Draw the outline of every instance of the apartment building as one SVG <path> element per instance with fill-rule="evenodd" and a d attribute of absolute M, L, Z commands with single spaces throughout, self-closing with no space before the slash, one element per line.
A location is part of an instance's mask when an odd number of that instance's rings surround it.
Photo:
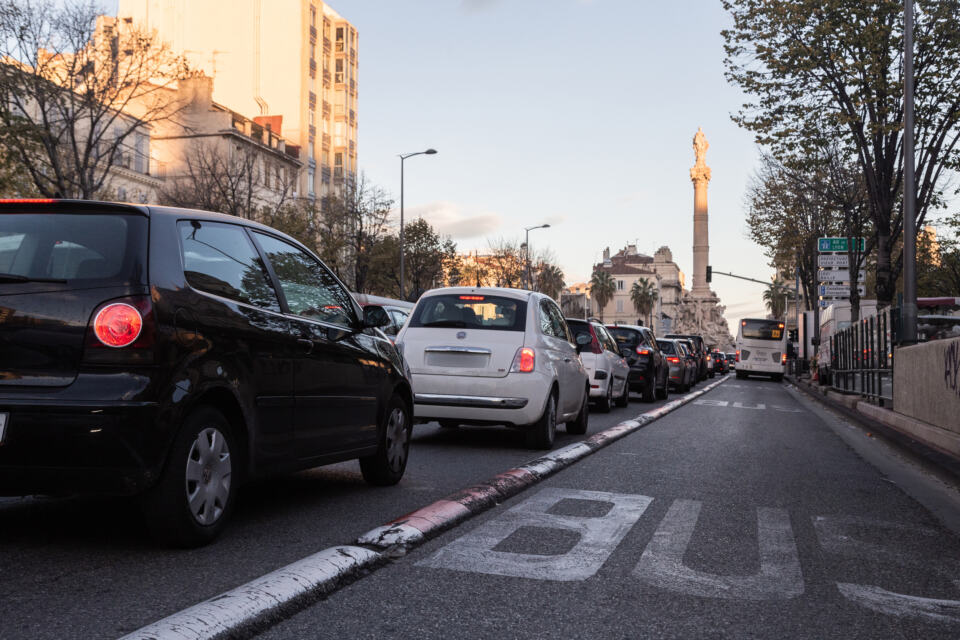
<path fill-rule="evenodd" d="M 595 265 L 594 270 L 610 272 L 615 284 L 614 294 L 603 310 L 604 321 L 631 324 L 647 321 L 638 317 L 630 295 L 633 284 L 642 278 L 647 280 L 657 291 L 657 299 L 651 312 L 652 328 L 657 335 L 668 333 L 676 326 L 684 285 L 684 275 L 672 258 L 672 253 L 668 247 L 662 247 L 651 257 L 638 252 L 636 245 L 630 244 L 612 256 L 608 247 L 603 251 L 603 263 Z M 601 315 L 594 300 L 593 305 L 593 314 Z"/>
<path fill-rule="evenodd" d="M 357 63 L 358 35 L 355 27 L 320 0 L 284 0 L 280 3 L 254 0 L 119 0 L 118 15 L 157 32 L 175 51 L 184 54 L 193 71 L 201 71 L 214 79 L 213 101 L 233 111 L 267 121 L 278 116 L 283 118 L 283 137 L 301 149 L 302 172 L 298 191 L 301 196 L 319 200 L 344 179 L 354 176 L 357 170 Z"/>

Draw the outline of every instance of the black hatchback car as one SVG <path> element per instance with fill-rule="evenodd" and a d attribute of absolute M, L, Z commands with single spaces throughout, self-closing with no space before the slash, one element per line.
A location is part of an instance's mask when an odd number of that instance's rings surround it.
<path fill-rule="evenodd" d="M 249 478 L 358 458 L 364 478 L 376 485 L 396 484 L 404 473 L 409 450 L 413 396 L 401 357 L 376 328 L 389 320 L 378 306 L 362 310 L 343 285 L 304 245 L 268 227 L 227 215 L 179 209 L 72 201 L 0 201 L 0 495 L 86 493 L 140 495 L 150 529 L 165 542 L 186 546 L 208 543 L 221 531 L 234 504 L 238 485 Z"/>
<path fill-rule="evenodd" d="M 656 398 L 665 399 L 669 393 L 669 369 L 668 364 L 657 343 L 655 336 L 649 328 L 632 325 L 605 325 L 618 344 L 620 352 L 630 367 L 628 378 L 630 389 L 641 392 L 644 402 L 653 402 Z"/>

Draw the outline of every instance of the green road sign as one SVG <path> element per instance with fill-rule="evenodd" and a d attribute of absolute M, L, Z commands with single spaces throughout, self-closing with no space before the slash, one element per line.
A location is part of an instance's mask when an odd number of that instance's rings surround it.
<path fill-rule="evenodd" d="M 840 237 L 822 237 L 818 239 L 818 252 L 846 252 L 848 249 L 848 238 Z M 857 238 L 859 246 L 859 251 L 863 252 L 865 249 L 865 238 Z"/>

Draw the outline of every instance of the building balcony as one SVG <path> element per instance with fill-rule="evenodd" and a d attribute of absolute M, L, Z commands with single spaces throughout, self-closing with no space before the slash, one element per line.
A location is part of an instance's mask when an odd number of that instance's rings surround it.
<path fill-rule="evenodd" d="M 311 41 L 311 42 L 315 42 L 317 37 L 317 28 L 314 26 L 310 26 L 309 29 L 309 33 Z"/>
<path fill-rule="evenodd" d="M 324 133 L 321 138 L 323 146 L 329 146 L 331 138 L 329 134 Z"/>
<path fill-rule="evenodd" d="M 315 60 L 310 58 L 309 63 L 309 68 L 311 73 L 311 77 L 315 76 L 317 68 L 317 64 Z"/>
<path fill-rule="evenodd" d="M 323 101 L 322 108 L 322 113 L 324 117 L 325 118 L 329 117 L 331 112 L 331 106 L 329 102 L 327 101 Z"/>
<path fill-rule="evenodd" d="M 330 38 L 325 36 L 323 39 L 323 48 L 324 52 L 329 53 L 331 49 L 332 44 Z"/>
<path fill-rule="evenodd" d="M 308 131 L 310 136 L 313 137 L 316 135 L 316 128 L 313 124 L 308 126 Z"/>
<path fill-rule="evenodd" d="M 338 53 L 345 53 L 345 42 L 342 40 L 337 40 L 336 43 L 335 51 Z"/>
<path fill-rule="evenodd" d="M 311 92 L 308 93 L 308 102 L 311 109 L 313 109 L 316 107 L 317 97 L 315 93 L 311 91 Z"/>

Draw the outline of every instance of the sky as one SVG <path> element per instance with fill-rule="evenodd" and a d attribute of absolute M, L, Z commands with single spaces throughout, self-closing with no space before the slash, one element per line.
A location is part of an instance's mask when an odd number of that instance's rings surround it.
<path fill-rule="evenodd" d="M 524 227 L 550 222 L 551 228 L 530 232 L 533 250 L 549 248 L 556 256 L 568 283 L 586 281 L 607 246 L 614 253 L 632 242 L 650 256 L 661 246 L 669 246 L 690 287 L 692 271 L 693 189 L 688 172 L 694 161 L 692 137 L 701 126 L 710 144 L 706 159 L 713 172 L 709 188 L 710 262 L 715 271 L 726 271 L 767 281 L 773 272 L 759 247 L 746 237 L 744 193 L 759 156 L 751 135 L 729 119 L 746 98 L 725 81 L 721 31 L 730 21 L 717 0 L 330 0 L 333 8 L 355 25 L 359 33 L 359 165 L 369 179 L 399 199 L 400 154 L 436 147 L 438 154 L 406 160 L 405 207 L 408 220 L 421 215 L 439 231 L 452 236 L 462 251 L 485 248 L 498 237 L 522 241 Z M 712 288 L 720 296 L 732 328 L 740 317 L 767 315 L 761 297 L 764 286 L 715 275 Z"/>

